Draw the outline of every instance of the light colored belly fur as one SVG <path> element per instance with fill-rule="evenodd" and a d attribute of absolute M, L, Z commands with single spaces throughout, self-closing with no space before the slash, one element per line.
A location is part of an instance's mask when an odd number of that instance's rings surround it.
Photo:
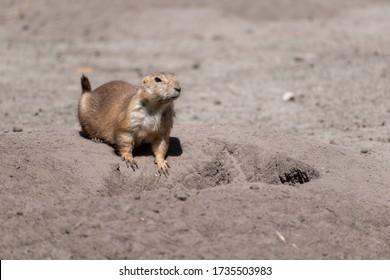
<path fill-rule="evenodd" d="M 137 108 L 131 112 L 130 120 L 131 132 L 134 138 L 136 146 L 145 143 L 149 143 L 153 141 L 160 130 L 161 129 L 161 125 L 162 109 L 158 110 L 154 112 L 149 112 L 143 107 L 137 105 Z"/>

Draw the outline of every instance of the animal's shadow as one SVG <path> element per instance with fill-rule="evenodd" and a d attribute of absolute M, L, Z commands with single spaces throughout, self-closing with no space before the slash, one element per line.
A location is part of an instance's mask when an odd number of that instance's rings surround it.
<path fill-rule="evenodd" d="M 166 156 L 171 157 L 177 157 L 181 155 L 183 153 L 181 145 L 180 139 L 176 137 L 170 137 L 169 140 L 169 148 Z M 153 153 L 150 144 L 143 144 L 133 150 L 133 155 L 134 157 L 143 156 L 153 156 Z M 79 133 L 83 138 L 91 140 L 91 139 L 85 132 L 81 131 Z M 119 155 L 118 151 L 115 145 L 112 145 L 108 143 L 105 143 L 110 146 L 114 149 L 116 155 L 120 156 Z"/>
<path fill-rule="evenodd" d="M 172 157 L 170 156 L 177 157 L 181 155 L 183 151 L 182 150 L 180 139 L 176 137 L 170 137 L 169 140 L 169 148 L 166 156 L 170 157 Z M 143 144 L 133 150 L 133 155 L 134 157 L 141 156 L 153 156 L 153 153 L 150 144 Z"/>

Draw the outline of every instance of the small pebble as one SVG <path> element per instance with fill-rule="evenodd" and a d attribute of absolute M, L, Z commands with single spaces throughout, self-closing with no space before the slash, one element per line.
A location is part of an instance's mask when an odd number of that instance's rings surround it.
<path fill-rule="evenodd" d="M 364 154 L 369 153 L 369 149 L 367 148 L 362 148 L 361 150 L 361 154 L 362 153 Z"/>
<path fill-rule="evenodd" d="M 22 132 L 23 130 L 23 128 L 21 127 L 13 127 L 13 132 Z"/>
<path fill-rule="evenodd" d="M 188 197 L 188 194 L 187 194 L 183 192 L 179 192 L 175 194 L 175 198 L 177 198 L 177 199 L 182 201 L 186 201 Z"/>
<path fill-rule="evenodd" d="M 193 69 L 199 69 L 200 68 L 200 64 L 198 63 L 194 63 L 192 66 Z"/>
<path fill-rule="evenodd" d="M 249 188 L 252 190 L 258 190 L 259 188 L 259 186 L 254 184 L 252 184 L 252 186 L 251 184 Z"/>
<path fill-rule="evenodd" d="M 304 62 L 305 59 L 302 57 L 298 56 L 296 57 L 295 57 L 292 59 L 296 62 Z"/>
<path fill-rule="evenodd" d="M 285 92 L 282 98 L 283 101 L 286 102 L 292 101 L 296 98 L 295 97 L 294 93 L 290 92 Z"/>
<path fill-rule="evenodd" d="M 140 200 L 141 199 L 141 195 L 135 195 L 134 198 L 136 200 Z"/>

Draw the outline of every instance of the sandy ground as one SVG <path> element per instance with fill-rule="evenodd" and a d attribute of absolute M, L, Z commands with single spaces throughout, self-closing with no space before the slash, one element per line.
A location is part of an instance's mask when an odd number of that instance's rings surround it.
<path fill-rule="evenodd" d="M 215 1 L 134 1 L 107 1 L 1 0 L 0 16 L 0 259 L 333 259 L 390 259 L 390 43 L 390 3 L 386 1 L 335 0 Z M 138 149 L 135 156 L 141 168 L 135 172 L 126 168 L 110 146 L 93 142 L 80 136 L 76 112 L 80 90 L 79 79 L 82 71 L 90 78 L 93 87 L 116 78 L 138 84 L 143 75 L 156 71 L 174 72 L 178 75 L 184 93 L 176 103 L 177 113 L 168 159 L 172 167 L 169 178 L 155 176 L 156 167 L 148 147 Z M 285 103 L 282 98 L 286 92 L 293 92 L 294 99 Z"/>

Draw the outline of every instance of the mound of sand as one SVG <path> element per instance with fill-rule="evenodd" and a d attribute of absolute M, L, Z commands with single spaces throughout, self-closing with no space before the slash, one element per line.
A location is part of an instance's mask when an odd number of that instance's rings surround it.
<path fill-rule="evenodd" d="M 219 126 L 176 126 L 172 134 L 168 158 L 171 168 L 169 178 L 156 176 L 156 168 L 149 147 L 142 147 L 135 152 L 140 169 L 134 172 L 123 163 L 110 146 L 96 143 L 80 136 L 77 130 L 57 130 L 0 134 L 0 219 L 2 223 L 0 230 L 0 258 L 113 259 L 197 258 L 202 259 L 258 258 L 262 259 L 351 258 L 390 258 L 390 219 L 389 215 L 390 195 L 390 162 L 377 159 L 368 153 L 363 154 L 347 149 L 291 137 L 270 131 Z"/>

